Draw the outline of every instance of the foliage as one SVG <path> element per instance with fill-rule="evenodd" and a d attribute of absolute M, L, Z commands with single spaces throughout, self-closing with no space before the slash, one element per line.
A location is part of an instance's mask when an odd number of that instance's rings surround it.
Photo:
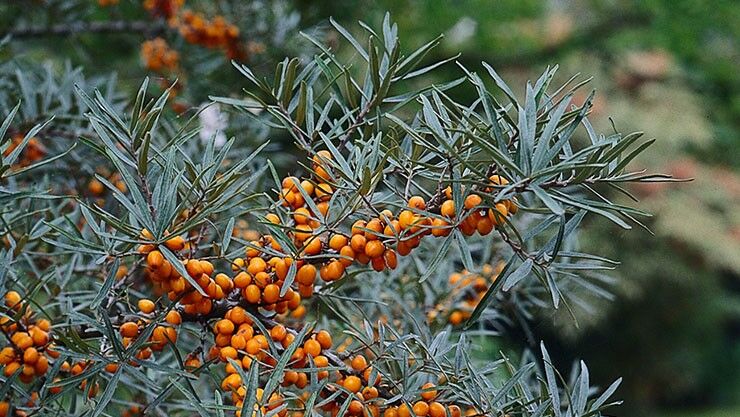
<path fill-rule="evenodd" d="M 668 181 L 671 177 L 627 169 L 630 162 L 652 143 L 635 134 L 597 134 L 588 120 L 593 95 L 577 106 L 572 96 L 586 83 L 575 78 L 553 89 L 554 68 L 549 68 L 518 98 L 490 65 L 482 63 L 482 76 L 458 63 L 456 79 L 432 85 L 420 80 L 454 59 L 425 63 L 438 39 L 409 52 L 401 50 L 397 25 L 387 15 L 378 30 L 364 24 L 358 37 L 332 20 L 331 24 L 355 53 L 349 58 L 337 54 L 309 34 L 305 36 L 318 53 L 309 57 L 282 60 L 270 80 L 238 61 L 233 64 L 249 86 L 244 93 L 215 94 L 214 101 L 293 139 L 301 157 L 281 180 L 269 144 L 239 137 L 220 142 L 216 131 L 202 138 L 198 112 L 186 119 L 168 107 L 174 87 L 152 96 L 146 80 L 132 100 L 122 100 L 112 80 L 86 80 L 73 68 L 42 70 L 16 61 L 2 70 L 1 187 L 3 206 L 0 282 L 5 292 L 2 327 L 9 346 L 3 351 L 2 406 L 30 414 L 97 415 L 114 412 L 199 415 L 249 412 L 265 416 L 309 413 L 345 415 L 451 415 L 591 416 L 619 402 L 611 399 L 620 380 L 597 392 L 582 361 L 568 377 L 557 370 L 544 346 L 534 341 L 518 362 L 502 352 L 496 360 L 476 358 L 473 340 L 503 338 L 509 323 L 530 321 L 541 311 L 588 309 L 594 295 L 608 296 L 605 274 L 616 262 L 578 249 L 576 235 L 584 218 L 598 216 L 623 229 L 632 229 L 647 212 L 606 198 L 604 190 L 626 193 L 622 184 Z M 470 102 L 456 98 L 459 87 L 476 91 Z"/>

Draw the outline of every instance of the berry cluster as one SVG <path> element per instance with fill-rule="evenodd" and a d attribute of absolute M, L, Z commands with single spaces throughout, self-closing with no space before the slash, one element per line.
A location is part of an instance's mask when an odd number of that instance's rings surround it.
<path fill-rule="evenodd" d="M 161 36 L 153 39 L 145 41 L 141 46 L 141 58 L 144 65 L 147 69 L 156 72 L 171 72 L 177 69 L 179 62 L 179 53 L 169 47 L 168 43 Z"/>
<path fill-rule="evenodd" d="M 426 235 L 441 236 L 448 235 L 455 220 L 464 234 L 487 234 L 507 216 L 516 211 L 516 204 L 507 200 L 491 209 L 483 208 L 480 196 L 470 193 L 465 200 L 465 210 L 457 213 L 452 206 L 452 190 L 446 190 L 446 198 L 437 209 L 429 208 L 422 197 L 411 197 L 406 207 L 396 216 L 388 209 L 367 220 L 357 220 L 346 234 L 336 231 L 319 233 L 322 218 L 326 216 L 334 188 L 330 185 L 332 156 L 326 151 L 321 151 L 313 159 L 313 178 L 301 180 L 292 176 L 283 180 L 278 203 L 289 214 L 284 222 L 277 213 L 268 213 L 264 219 L 283 230 L 297 250 L 296 254 L 287 254 L 284 242 L 270 234 L 257 236 L 243 223 L 234 233 L 246 233 L 256 238 L 250 242 L 243 258 L 232 260 L 232 276 L 215 272 L 213 264 L 208 260 L 189 257 L 183 252 L 189 244 L 182 237 L 171 237 L 163 242 L 168 249 L 183 256 L 182 265 L 191 280 L 184 279 L 152 242 L 139 246 L 139 253 L 146 256 L 146 273 L 159 291 L 180 304 L 178 308 L 193 319 L 213 320 L 214 344 L 207 357 L 226 363 L 226 375 L 220 384 L 223 390 L 231 393 L 233 402 L 238 406 L 243 404 L 246 392 L 238 368 L 248 369 L 255 360 L 267 368 L 275 366 L 282 353 L 291 348 L 293 352 L 283 375 L 282 386 L 302 389 L 307 386 L 310 373 L 332 382 L 321 395 L 327 397 L 337 391 L 353 396 L 348 409 L 349 415 L 361 415 L 365 409 L 378 416 L 381 408 L 390 417 L 411 415 L 440 417 L 449 414 L 460 415 L 459 407 L 434 401 L 437 393 L 424 391 L 414 406 L 386 404 L 379 393 L 384 390 L 379 373 L 372 370 L 364 356 L 359 355 L 344 363 L 333 352 L 331 335 L 324 330 L 313 333 L 302 340 L 295 340 L 297 332 L 269 318 L 270 329 L 254 324 L 254 314 L 261 315 L 260 311 L 274 311 L 280 321 L 283 314 L 292 311 L 292 317 L 302 317 L 306 312 L 300 301 L 312 295 L 317 276 L 326 282 L 339 280 L 352 263 L 368 264 L 378 271 L 397 267 L 397 255 L 408 255 Z M 289 400 L 276 393 L 261 404 L 265 411 L 276 409 Z M 327 401 L 322 409 L 336 413 L 344 400 L 336 395 L 336 400 Z M 452 284 L 477 284 L 479 280 L 454 278 Z M 188 367 L 196 368 L 201 364 L 194 354 L 188 358 Z M 134 336 L 139 328 L 137 322 L 124 324 Z M 492 186 L 506 184 L 504 179 L 495 176 L 490 178 Z M 294 285 L 285 288 L 286 279 L 294 268 Z M 154 237 L 144 229 L 139 238 L 154 242 Z M 229 307 L 225 310 L 214 309 L 216 302 Z M 449 320 L 455 319 L 462 311 L 454 310 Z M 205 295 L 196 290 L 190 282 L 195 282 Z M 333 374 L 322 368 L 337 367 Z M 439 211 L 439 215 L 427 210 Z"/>
<path fill-rule="evenodd" d="M 179 17 L 170 22 L 176 26 L 181 36 L 189 43 L 203 46 L 208 48 L 217 49 L 223 49 L 229 59 L 236 59 L 243 58 L 244 52 L 239 40 L 239 28 L 235 25 L 228 22 L 223 16 L 216 16 L 211 19 L 206 18 L 202 13 L 194 12 L 190 10 L 184 10 Z"/>
<path fill-rule="evenodd" d="M 278 215 L 271 213 L 266 216 L 269 222 L 285 227 L 301 255 L 307 259 L 317 259 L 319 255 L 329 259 L 320 264 L 319 275 L 325 281 L 333 281 L 342 277 L 346 268 L 355 262 L 365 265 L 371 265 L 374 270 L 381 271 L 387 268 L 394 269 L 397 265 L 398 255 L 405 256 L 418 246 L 424 236 L 447 236 L 452 230 L 451 222 L 459 217 L 459 228 L 465 235 L 473 235 L 476 231 L 482 235 L 489 234 L 495 226 L 503 224 L 507 216 L 516 213 L 517 207 L 513 201 L 505 200 L 488 209 L 481 206 L 483 202 L 479 194 L 471 193 L 464 199 L 464 211 L 456 212 L 450 186 L 445 191 L 446 199 L 439 206 L 439 215 L 425 212 L 430 208 L 421 196 L 413 196 L 408 200 L 407 205 L 397 216 L 387 208 L 368 220 L 356 220 L 348 233 L 337 232 L 318 234 L 313 232 L 320 226 L 319 217 L 327 216 L 328 202 L 334 192 L 329 171 L 332 158 L 328 151 L 320 151 L 313 159 L 314 178 L 301 181 L 293 176 L 283 179 L 279 202 L 290 211 L 291 221 L 283 226 Z M 310 294 L 309 286 L 313 285 L 316 268 L 312 262 L 299 267 L 297 280 L 301 294 Z M 508 181 L 495 174 L 490 179 L 492 186 L 506 185 Z M 281 246 L 272 239 L 272 248 L 279 251 Z M 306 203 L 306 196 L 312 200 L 313 204 Z M 493 191 L 491 187 L 486 187 L 485 192 Z M 263 242 L 253 242 L 257 247 Z"/>
<path fill-rule="evenodd" d="M 7 379 L 17 374 L 20 381 L 27 384 L 32 383 L 35 378 L 43 377 L 47 372 L 53 360 L 59 357 L 59 352 L 55 351 L 50 335 L 51 322 L 43 318 L 37 318 L 28 304 L 22 300 L 21 295 L 15 291 L 10 291 L 5 294 L 4 299 L 6 310 L 0 319 L 0 329 L 6 337 L 9 344 L 0 350 L 0 364 L 3 368 L 3 374 Z M 6 416 L 10 408 L 10 402 L 2 400 L 0 404 L 0 417 Z M 38 398 L 38 392 L 32 392 L 27 406 L 32 406 Z"/>
<path fill-rule="evenodd" d="M 50 359 L 58 357 L 58 352 L 54 351 L 50 341 L 49 332 L 52 324 L 46 319 L 37 319 L 29 306 L 23 302 L 20 294 L 15 291 L 10 291 L 4 297 L 5 305 L 13 315 L 0 317 L 0 328 L 8 337 L 10 344 L 0 351 L 0 365 L 4 366 L 4 376 L 10 377 L 20 370 L 19 379 L 25 383 L 31 383 L 35 377 L 43 376 L 49 368 Z"/>
<path fill-rule="evenodd" d="M 184 0 L 144 0 L 143 5 L 144 9 L 154 16 L 169 19 L 173 18 L 177 14 L 184 4 Z"/>
<path fill-rule="evenodd" d="M 427 318 L 430 323 L 442 318 L 446 320 L 450 325 L 456 326 L 468 319 L 473 311 L 478 305 L 484 296 L 491 283 L 495 282 L 504 265 L 499 263 L 496 267 L 487 264 L 482 267 L 481 273 L 471 273 L 466 270 L 459 272 L 452 273 L 448 279 L 450 290 L 448 296 L 441 302 L 435 305 L 434 308 L 427 312 Z"/>
<path fill-rule="evenodd" d="M 149 359 L 153 352 L 161 351 L 170 343 L 175 343 L 177 339 L 177 328 L 182 322 L 181 314 L 175 310 L 171 310 L 166 314 L 164 323 L 156 325 L 143 348 L 137 352 L 136 358 L 141 361 Z M 140 299 L 137 304 L 139 315 L 136 320 L 130 320 L 126 321 L 120 325 L 119 330 L 122 337 L 122 345 L 127 348 L 139 337 L 143 328 L 152 322 L 155 313 L 156 305 L 154 302 L 148 299 Z M 110 372 L 115 372 L 118 364 L 112 363 L 105 368 Z M 131 366 L 139 366 L 138 361 L 130 361 Z"/>

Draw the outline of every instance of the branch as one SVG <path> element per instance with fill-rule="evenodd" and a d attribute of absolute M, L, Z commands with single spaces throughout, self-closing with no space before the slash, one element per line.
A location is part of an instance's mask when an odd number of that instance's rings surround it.
<path fill-rule="evenodd" d="M 104 21 L 82 22 L 65 23 L 42 27 L 41 26 L 35 27 L 15 28 L 0 34 L 0 39 L 9 36 L 15 38 L 29 38 L 51 36 L 65 36 L 89 33 L 107 34 L 130 33 L 142 33 L 149 35 L 160 33 L 164 31 L 166 27 L 162 22 L 152 21 L 131 21 L 120 20 L 116 21 Z"/>

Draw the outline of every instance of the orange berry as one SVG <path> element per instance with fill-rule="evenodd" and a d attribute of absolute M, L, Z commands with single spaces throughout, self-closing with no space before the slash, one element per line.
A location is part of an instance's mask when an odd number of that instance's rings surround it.
<path fill-rule="evenodd" d="M 365 387 L 362 391 L 363 398 L 366 400 L 370 400 L 378 397 L 378 389 L 375 387 Z"/>
<path fill-rule="evenodd" d="M 438 402 L 434 401 L 434 402 L 429 403 L 429 416 L 432 417 L 446 417 L 447 413 L 446 412 L 445 406 Z"/>
<path fill-rule="evenodd" d="M 360 389 L 362 385 L 361 380 L 357 376 L 351 375 L 346 377 L 342 383 L 343 387 L 349 391 L 353 393 L 357 393 Z"/>
<path fill-rule="evenodd" d="M 227 362 L 228 358 L 235 359 L 238 357 L 238 353 L 236 349 L 230 346 L 226 346 L 222 348 L 221 349 L 219 355 L 220 359 L 225 362 Z"/>
<path fill-rule="evenodd" d="M 286 177 L 281 181 L 282 188 L 287 189 L 290 191 L 296 191 L 296 184 L 299 184 L 300 182 L 298 178 L 293 176 L 288 176 L 290 177 Z"/>
<path fill-rule="evenodd" d="M 4 374 L 6 377 L 10 377 L 21 368 L 21 364 L 17 362 L 12 362 L 8 364 L 7 364 L 4 369 Z"/>
<path fill-rule="evenodd" d="M 34 366 L 35 372 L 37 376 L 44 375 L 48 371 L 49 365 L 49 361 L 46 356 L 42 355 L 40 355 L 37 361 Z"/>
<path fill-rule="evenodd" d="M 45 319 L 39 319 L 36 324 L 38 328 L 39 328 L 44 331 L 49 331 L 51 326 L 51 324 L 49 320 Z"/>
<path fill-rule="evenodd" d="M 305 264 L 299 268 L 296 274 L 296 280 L 299 284 L 306 285 L 310 285 L 314 283 L 316 275 L 316 267 L 311 264 Z"/>
<path fill-rule="evenodd" d="M 429 406 L 426 402 L 422 401 L 417 401 L 413 406 L 413 411 L 416 416 L 423 417 L 427 416 L 429 412 Z"/>
<path fill-rule="evenodd" d="M 39 358 L 39 354 L 38 350 L 32 347 L 26 348 L 23 354 L 23 362 L 26 364 L 35 364 Z"/>
<path fill-rule="evenodd" d="M 488 234 L 493 230 L 494 224 L 488 216 L 483 216 L 477 223 L 476 228 L 478 232 L 481 236 L 484 236 Z"/>
<path fill-rule="evenodd" d="M 367 366 L 367 361 L 365 357 L 361 355 L 357 355 L 352 359 L 351 364 L 352 368 L 356 371 L 359 372 L 364 370 Z"/>
<path fill-rule="evenodd" d="M 372 240 L 367 242 L 364 249 L 364 253 L 368 256 L 372 258 L 377 258 L 383 255 L 384 251 L 385 251 L 385 247 L 382 242 L 376 240 Z"/>
<path fill-rule="evenodd" d="M 376 385 L 380 383 L 381 378 L 380 373 L 376 373 L 375 376 L 374 381 L 370 381 L 373 373 L 373 368 L 369 365 L 363 372 L 363 378 L 368 384 L 369 385 Z"/>
<path fill-rule="evenodd" d="M 367 240 L 374 240 L 378 239 L 378 235 L 382 233 L 384 228 L 380 220 L 378 219 L 373 219 L 367 223 L 366 227 L 365 236 Z"/>
<path fill-rule="evenodd" d="M 213 264 L 209 261 L 204 260 L 200 260 L 199 263 L 202 269 L 204 274 L 211 276 L 214 272 L 214 268 Z"/>
<path fill-rule="evenodd" d="M 268 304 L 272 304 L 278 301 L 280 297 L 279 295 L 280 291 L 280 287 L 275 284 L 268 284 L 264 289 L 262 295 L 264 302 Z"/>
<path fill-rule="evenodd" d="M 425 401 L 429 401 L 433 399 L 437 396 L 437 391 L 431 389 L 435 387 L 434 383 L 429 382 L 422 385 L 422 387 L 421 398 L 425 400 Z"/>
<path fill-rule="evenodd" d="M 247 272 L 253 275 L 257 274 L 259 272 L 263 272 L 266 270 L 267 266 L 266 262 L 262 258 L 258 257 L 250 258 L 249 264 L 247 268 Z"/>
<path fill-rule="evenodd" d="M 229 310 L 229 319 L 236 325 L 240 326 L 244 323 L 250 322 L 245 309 L 239 306 L 236 306 Z"/>
<path fill-rule="evenodd" d="M 333 189 L 329 184 L 325 183 L 320 183 L 315 186 L 315 194 L 317 198 L 322 199 L 328 197 L 330 197 L 333 192 Z"/>
<path fill-rule="evenodd" d="M 157 250 L 152 250 L 154 251 L 149 252 L 146 259 L 147 265 L 149 267 L 152 269 L 157 269 L 161 267 L 164 262 L 164 258 L 161 252 Z"/>
<path fill-rule="evenodd" d="M 351 234 L 353 235 L 360 234 L 364 234 L 364 229 L 366 228 L 367 222 L 363 220 L 358 220 L 353 223 L 353 224 L 351 228 Z"/>
<path fill-rule="evenodd" d="M 217 285 L 221 287 L 223 291 L 230 291 L 233 287 L 234 286 L 233 282 L 226 274 L 220 273 L 215 276 L 214 281 L 215 281 Z"/>
<path fill-rule="evenodd" d="M 307 180 L 303 180 L 300 184 L 301 188 L 305 191 L 307 195 L 311 196 L 314 192 L 315 187 L 314 186 L 312 182 Z"/>
<path fill-rule="evenodd" d="M 323 281 L 332 281 L 337 280 L 341 277 L 344 272 L 345 266 L 340 262 L 335 260 L 322 267 L 320 271 L 320 275 Z"/>
<path fill-rule="evenodd" d="M 305 342 L 303 346 L 305 353 L 315 357 L 321 354 L 321 347 L 320 343 L 315 340 L 311 339 L 310 339 Z"/>
<path fill-rule="evenodd" d="M 417 216 L 413 212 L 409 210 L 404 210 L 399 214 L 399 218 L 398 220 L 400 229 L 408 229 L 411 225 L 415 224 L 417 220 Z"/>
<path fill-rule="evenodd" d="M 492 175 L 489 179 L 493 184 L 498 185 L 508 185 L 509 181 L 505 178 L 500 176 L 501 175 Z"/>
<path fill-rule="evenodd" d="M 300 225 L 296 225 L 294 235 L 297 240 L 302 241 L 303 241 L 311 237 L 313 233 L 313 228 L 310 226 L 306 224 L 298 224 Z"/>
<path fill-rule="evenodd" d="M 9 291 L 5 296 L 5 302 L 6 306 L 11 307 L 15 307 L 19 305 L 22 299 L 22 298 L 18 292 L 14 291 Z"/>
<path fill-rule="evenodd" d="M 440 214 L 446 217 L 451 218 L 455 216 L 455 205 L 453 200 L 445 200 L 440 207 Z"/>
<path fill-rule="evenodd" d="M 146 299 L 142 299 L 138 301 L 138 307 L 141 312 L 145 314 L 149 314 L 155 311 L 155 303 L 150 300 Z"/>
<path fill-rule="evenodd" d="M 278 216 L 276 214 L 272 213 L 269 213 L 265 215 L 265 220 L 273 224 L 279 225 L 280 224 L 280 220 Z"/>
<path fill-rule="evenodd" d="M 412 196 L 408 201 L 408 207 L 420 210 L 424 210 L 426 208 L 426 204 L 423 198 L 419 196 Z"/>
<path fill-rule="evenodd" d="M 233 333 L 235 329 L 234 323 L 231 321 L 227 319 L 222 319 L 217 322 L 214 328 L 214 329 L 217 333 L 224 334 L 229 334 L 229 335 Z"/>
<path fill-rule="evenodd" d="M 15 352 L 13 348 L 9 346 L 8 346 L 0 350 L 0 365 L 7 365 L 8 363 L 12 362 L 15 357 Z"/>
<path fill-rule="evenodd" d="M 164 243 L 167 248 L 173 251 L 179 251 L 185 248 L 185 239 L 180 236 L 175 236 L 165 241 Z"/>
<path fill-rule="evenodd" d="M 458 311 L 453 311 L 450 315 L 448 320 L 450 324 L 455 325 L 455 326 L 461 324 L 464 319 L 462 312 Z"/>
<path fill-rule="evenodd" d="M 404 403 L 399 406 L 398 411 L 398 417 L 411 417 L 412 413 L 412 409 L 405 403 Z"/>
<path fill-rule="evenodd" d="M 261 350 L 261 347 L 259 341 L 253 338 L 247 341 L 246 348 L 247 353 L 254 355 L 258 354 Z"/>
<path fill-rule="evenodd" d="M 305 244 L 303 248 L 303 252 L 307 255 L 316 255 L 320 253 L 322 249 L 322 244 L 321 240 L 316 237 L 314 237 Z"/>
<path fill-rule="evenodd" d="M 185 267 L 189 275 L 194 278 L 200 278 L 203 274 L 204 273 L 202 268 L 199 262 L 196 260 L 191 259 L 186 261 Z"/>
<path fill-rule="evenodd" d="M 364 251 L 366 244 L 366 240 L 365 236 L 358 234 L 356 234 L 351 237 L 350 243 L 351 249 L 357 253 L 364 253 Z"/>
<path fill-rule="evenodd" d="M 279 342 L 283 340 L 286 337 L 287 333 L 285 326 L 279 324 L 275 326 L 270 330 L 270 335 L 273 340 Z"/>
<path fill-rule="evenodd" d="M 345 246 L 340 249 L 339 254 L 343 257 L 339 259 L 339 262 L 346 267 L 352 264 L 353 261 L 356 255 L 355 256 L 355 251 L 349 246 Z"/>
<path fill-rule="evenodd" d="M 348 238 L 346 236 L 339 234 L 334 234 L 330 239 L 329 243 L 329 247 L 334 250 L 339 251 L 342 247 L 346 246 L 348 242 Z"/>
<path fill-rule="evenodd" d="M 383 258 L 381 257 L 374 257 L 376 258 L 371 258 L 371 265 L 374 270 L 378 272 L 384 271 L 385 267 L 385 263 Z"/>
<path fill-rule="evenodd" d="M 297 224 L 307 224 L 311 217 L 311 214 L 308 209 L 304 207 L 299 207 L 301 208 L 296 209 L 293 215 L 294 219 Z"/>
<path fill-rule="evenodd" d="M 330 334 L 330 333 L 325 330 L 322 330 L 317 333 L 316 337 L 316 341 L 319 342 L 320 345 L 322 349 L 330 349 L 332 346 L 332 338 Z"/>
<path fill-rule="evenodd" d="M 248 286 L 252 281 L 252 276 L 247 273 L 242 271 L 235 276 L 233 281 L 235 286 L 238 288 L 244 288 Z"/>
<path fill-rule="evenodd" d="M 329 208 L 328 202 L 324 201 L 325 202 L 320 202 L 316 204 L 316 206 L 318 210 L 321 215 L 326 216 L 328 212 L 328 208 Z"/>
<path fill-rule="evenodd" d="M 136 323 L 132 322 L 126 322 L 121 325 L 119 330 L 122 336 L 124 337 L 131 338 L 135 337 L 138 333 L 138 326 Z"/>
<path fill-rule="evenodd" d="M 474 208 L 478 206 L 482 203 L 482 200 L 480 196 L 476 194 L 470 194 L 465 198 L 464 203 L 464 207 L 469 210 Z"/>

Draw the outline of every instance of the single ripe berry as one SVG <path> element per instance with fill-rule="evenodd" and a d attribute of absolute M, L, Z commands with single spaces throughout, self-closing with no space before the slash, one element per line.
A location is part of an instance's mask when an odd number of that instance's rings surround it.
<path fill-rule="evenodd" d="M 356 371 L 363 371 L 367 366 L 367 361 L 365 357 L 361 355 L 357 355 L 352 359 L 351 364 L 352 368 Z"/>
<path fill-rule="evenodd" d="M 149 314 L 155 311 L 155 303 L 150 300 L 146 299 L 142 299 L 138 301 L 138 307 L 141 312 L 145 314 Z"/>
<path fill-rule="evenodd" d="M 422 387 L 421 397 L 426 401 L 429 401 L 435 398 L 437 394 L 436 390 L 432 390 L 435 386 L 433 383 L 429 382 L 430 383 L 425 383 Z"/>
<path fill-rule="evenodd" d="M 119 330 L 122 336 L 127 338 L 131 338 L 135 337 L 138 333 L 138 326 L 136 323 L 132 322 L 126 322 L 121 325 Z"/>
<path fill-rule="evenodd" d="M 314 283 L 316 275 L 316 267 L 311 264 L 305 264 L 299 268 L 296 275 L 296 280 L 299 284 L 306 285 L 311 285 Z"/>
<path fill-rule="evenodd" d="M 347 377 L 346 377 L 343 382 L 342 384 L 344 388 L 353 393 L 357 393 L 360 389 L 362 385 L 361 381 L 357 376 L 351 375 Z"/>
<path fill-rule="evenodd" d="M 317 333 L 316 338 L 317 342 L 320 344 L 322 349 L 329 349 L 331 348 L 333 343 L 332 340 L 330 333 L 325 330 L 322 330 Z"/>
<path fill-rule="evenodd" d="M 312 339 L 308 339 L 304 344 L 304 351 L 308 354 L 315 357 L 321 354 L 321 348 L 322 350 L 320 343 L 317 341 Z"/>

